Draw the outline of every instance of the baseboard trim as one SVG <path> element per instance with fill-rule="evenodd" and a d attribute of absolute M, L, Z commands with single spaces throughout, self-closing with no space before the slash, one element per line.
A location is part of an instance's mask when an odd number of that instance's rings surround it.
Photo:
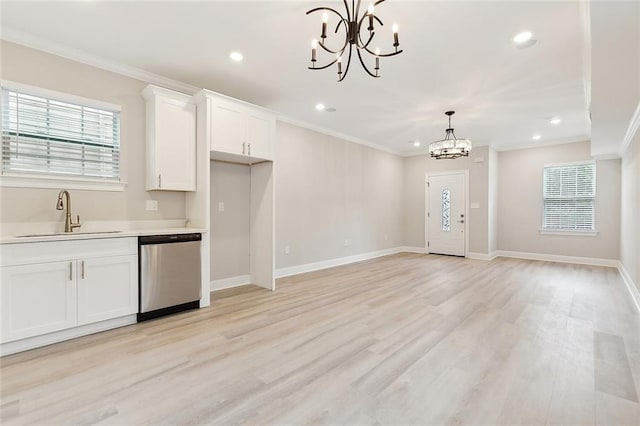
<path fill-rule="evenodd" d="M 545 261 L 567 263 L 590 265 L 596 266 L 617 267 L 618 265 L 618 260 L 614 259 L 591 258 L 548 254 L 498 250 L 495 253 L 495 257 L 503 257 L 524 259 Z"/>
<path fill-rule="evenodd" d="M 635 284 L 626 268 L 622 263 L 623 262 L 617 261 L 617 268 L 629 293 L 638 313 L 640 313 L 640 292 L 637 285 Z"/>
<path fill-rule="evenodd" d="M 344 257 L 294 266 L 276 269 L 275 274 L 276 279 L 304 273 L 325 269 L 357 262 L 398 253 L 405 251 L 403 247 L 396 247 L 393 248 Z"/>
<path fill-rule="evenodd" d="M 210 281 L 210 291 L 214 291 L 237 287 L 250 284 L 250 275 L 242 275 L 238 276 L 221 279 Z"/>
<path fill-rule="evenodd" d="M 414 253 L 421 254 L 427 254 L 426 248 L 422 247 L 403 246 L 402 248 L 401 246 L 401 251 L 404 252 Z"/>
<path fill-rule="evenodd" d="M 4 356 L 56 343 L 63 341 L 120 327 L 137 323 L 136 314 L 126 316 L 109 320 L 102 321 L 97 323 L 80 326 L 68 329 L 5 343 L 0 346 L 0 356 Z"/>
<path fill-rule="evenodd" d="M 498 256 L 496 251 L 488 253 L 486 253 L 468 252 L 467 257 L 467 258 L 477 260 L 481 260 L 490 261 L 494 259 Z"/>

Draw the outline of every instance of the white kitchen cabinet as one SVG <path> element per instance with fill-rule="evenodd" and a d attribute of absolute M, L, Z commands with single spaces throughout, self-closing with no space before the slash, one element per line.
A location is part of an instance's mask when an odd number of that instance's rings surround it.
<path fill-rule="evenodd" d="M 58 262 L 2 267 L 2 285 L 0 305 L 2 312 L 2 342 L 12 341 L 74 327 L 76 323 L 76 283 L 75 270 L 73 261 Z"/>
<path fill-rule="evenodd" d="M 147 140 L 147 177 L 146 190 L 196 191 L 196 106 L 192 101 L 191 96 L 154 86 L 148 85 L 142 93 L 146 100 Z"/>
<path fill-rule="evenodd" d="M 266 161 L 272 161 L 274 156 L 275 128 L 275 117 L 264 110 L 239 101 L 234 100 L 203 90 L 196 97 L 200 106 L 208 109 L 208 119 L 210 123 L 209 136 L 210 155 L 211 159 L 244 164 L 254 164 Z"/>
<path fill-rule="evenodd" d="M 110 328 L 108 321 L 117 319 L 117 325 L 123 325 L 123 318 L 131 317 L 129 322 L 134 324 L 138 306 L 138 273 L 137 238 L 107 238 L 98 239 L 9 244 L 1 245 L 2 278 L 0 296 L 2 341 L 4 354 L 6 343 L 13 344 L 22 339 L 37 338 L 52 332 L 68 332 L 76 327 L 79 331 L 68 335 L 73 337 L 99 330 L 80 328 L 101 322 L 100 330 Z M 39 346 L 37 342 L 27 347 Z"/>
<path fill-rule="evenodd" d="M 83 325 L 137 313 L 138 309 L 137 260 L 137 255 L 128 255 L 78 260 L 77 309 L 77 315 L 78 325 Z"/>

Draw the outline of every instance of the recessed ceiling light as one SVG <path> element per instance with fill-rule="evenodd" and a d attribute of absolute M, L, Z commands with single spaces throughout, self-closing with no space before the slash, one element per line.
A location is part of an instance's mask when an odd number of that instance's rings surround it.
<path fill-rule="evenodd" d="M 315 106 L 315 109 L 319 111 L 321 111 L 325 110 L 325 105 L 321 103 L 317 103 Z"/>
<path fill-rule="evenodd" d="M 517 48 L 521 49 L 533 46 L 537 41 L 533 37 L 533 33 L 529 31 L 524 31 L 517 34 L 511 39 Z"/>
<path fill-rule="evenodd" d="M 533 140 L 539 140 L 541 139 L 541 135 L 539 134 L 534 134 L 532 137 Z"/>
<path fill-rule="evenodd" d="M 243 60 L 243 56 L 242 53 L 236 51 L 232 51 L 231 53 L 230 51 L 229 58 L 232 60 L 236 62 L 239 62 Z"/>
<path fill-rule="evenodd" d="M 414 141 L 413 144 L 414 147 L 420 147 L 421 143 L 418 141 Z"/>
<path fill-rule="evenodd" d="M 560 124 L 562 120 L 561 119 L 560 117 L 553 117 L 549 120 L 550 124 L 556 125 Z"/>

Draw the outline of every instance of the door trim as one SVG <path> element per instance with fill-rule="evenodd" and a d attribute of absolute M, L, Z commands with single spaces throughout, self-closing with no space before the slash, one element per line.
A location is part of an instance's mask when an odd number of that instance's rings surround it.
<path fill-rule="evenodd" d="M 430 253 L 428 245 L 429 237 L 429 216 L 426 214 L 429 210 L 429 189 L 428 182 L 430 177 L 434 176 L 438 176 L 458 174 L 464 174 L 465 190 L 464 189 L 465 202 L 465 221 L 464 225 L 465 239 L 465 259 L 469 254 L 469 212 L 470 208 L 469 193 L 469 169 L 459 169 L 461 170 L 456 170 L 433 172 L 425 172 L 425 188 L 424 192 L 425 196 L 425 205 L 424 216 L 425 238 L 424 243 L 426 254 Z"/>

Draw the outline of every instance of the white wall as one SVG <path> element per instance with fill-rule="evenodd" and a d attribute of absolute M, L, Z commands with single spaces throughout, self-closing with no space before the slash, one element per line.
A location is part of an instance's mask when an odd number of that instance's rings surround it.
<path fill-rule="evenodd" d="M 636 132 L 635 138 L 631 143 L 623 155 L 621 169 L 621 187 L 620 246 L 620 259 L 624 267 L 640 292 L 640 132 Z"/>
<path fill-rule="evenodd" d="M 498 234 L 499 230 L 498 215 L 498 202 L 499 196 L 498 192 L 499 176 L 499 155 L 497 151 L 489 147 L 489 157 L 488 192 L 488 252 L 491 253 L 495 252 L 498 248 Z"/>
<path fill-rule="evenodd" d="M 406 246 L 425 248 L 425 178 L 427 171 L 438 172 L 452 170 L 469 170 L 469 202 L 478 203 L 480 208 L 470 209 L 469 224 L 469 252 L 488 254 L 489 241 L 488 234 L 488 203 L 489 191 L 488 187 L 489 171 L 489 148 L 485 146 L 474 148 L 470 156 L 451 160 L 435 160 L 426 155 L 404 158 L 404 242 Z M 483 158 L 483 162 L 475 162 L 475 159 Z"/>
<path fill-rule="evenodd" d="M 275 163 L 276 221 L 276 268 L 288 267 L 401 246 L 403 242 L 402 232 L 403 186 L 403 161 L 401 157 L 278 121 L 277 126 L 277 149 Z M 291 251 L 289 255 L 284 254 L 285 246 L 289 246 Z M 351 240 L 351 246 L 344 246 L 345 239 Z"/>
<path fill-rule="evenodd" d="M 606 259 L 618 259 L 620 238 L 620 160 L 611 160 L 597 161 L 596 192 L 596 227 L 599 234 L 594 237 L 547 235 L 541 235 L 539 231 L 542 220 L 542 177 L 544 164 L 591 160 L 589 142 L 576 143 L 500 152 L 498 172 L 498 218 L 499 222 L 498 245 L 499 250 Z"/>
<path fill-rule="evenodd" d="M 233 164 L 211 161 L 210 187 L 211 191 L 210 250 L 211 266 L 211 280 L 215 280 L 246 275 L 250 273 L 250 167 L 246 165 Z M 218 211 L 219 203 L 224 203 L 224 211 Z"/>
<path fill-rule="evenodd" d="M 185 193 L 163 191 L 149 192 L 145 191 L 145 103 L 140 93 L 146 85 L 144 82 L 1 40 L 2 79 L 121 105 L 121 167 L 122 179 L 128 183 L 124 192 L 85 191 L 72 190 L 73 214 L 80 214 L 82 221 L 185 219 Z M 54 209 L 59 189 L 0 188 L 1 205 L 0 210 L 0 222 L 64 222 L 64 212 Z M 145 211 L 145 202 L 149 199 L 156 199 L 159 203 L 158 211 Z"/>

